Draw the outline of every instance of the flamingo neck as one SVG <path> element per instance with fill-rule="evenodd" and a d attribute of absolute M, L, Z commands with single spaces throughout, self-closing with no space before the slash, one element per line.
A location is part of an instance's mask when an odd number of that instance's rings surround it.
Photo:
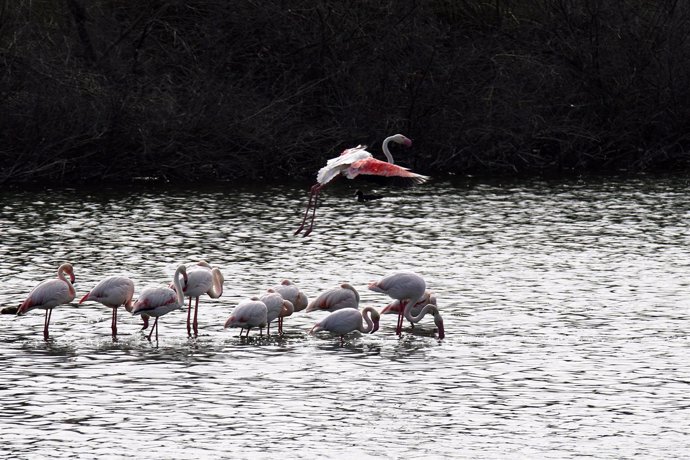
<path fill-rule="evenodd" d="M 360 325 L 358 328 L 359 332 L 368 333 L 372 331 L 374 327 L 374 322 L 371 318 L 377 318 L 379 315 L 375 309 L 371 307 L 365 307 L 362 311 L 362 316 L 365 322 L 366 322 L 366 326 Z"/>
<path fill-rule="evenodd" d="M 351 290 L 354 294 L 356 299 L 357 304 L 359 304 L 360 298 L 358 291 L 351 285 L 347 283 L 345 283 L 341 285 L 342 288 Z"/>
<path fill-rule="evenodd" d="M 70 295 L 73 297 L 76 295 L 76 291 L 70 281 L 70 279 L 65 276 L 65 273 L 69 273 L 66 268 L 67 267 L 61 266 L 58 270 L 58 278 L 67 284 Z"/>
<path fill-rule="evenodd" d="M 294 307 L 292 303 L 290 301 L 284 300 L 280 315 L 281 317 L 290 316 L 292 315 L 294 311 Z"/>
<path fill-rule="evenodd" d="M 219 269 L 216 268 L 212 269 L 213 281 L 213 285 L 211 289 L 208 294 L 212 298 L 218 298 L 222 295 L 223 291 L 223 285 L 224 279 Z"/>
<path fill-rule="evenodd" d="M 416 302 L 412 301 L 407 304 L 404 311 L 404 315 L 406 319 L 412 323 L 418 323 L 425 315 L 429 313 L 433 314 L 435 322 L 442 321 L 440 314 L 436 306 L 432 304 L 427 304 L 417 315 L 413 316 L 411 313 L 412 307 Z"/>
<path fill-rule="evenodd" d="M 177 296 L 178 304 L 182 306 L 185 304 L 184 300 L 184 296 L 182 283 L 180 280 L 180 276 L 182 275 L 186 277 L 186 273 L 181 269 L 185 267 L 178 267 L 174 275 L 173 283 L 175 287 L 175 291 Z"/>
<path fill-rule="evenodd" d="M 390 136 L 386 138 L 385 138 L 382 144 L 382 148 L 383 152 L 386 157 L 387 161 L 391 164 L 394 164 L 394 160 L 392 155 L 388 147 L 388 144 L 393 140 L 394 136 Z"/>

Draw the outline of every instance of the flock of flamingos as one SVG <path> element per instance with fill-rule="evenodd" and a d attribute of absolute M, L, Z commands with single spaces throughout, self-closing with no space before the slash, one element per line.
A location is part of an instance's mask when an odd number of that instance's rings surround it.
<path fill-rule="evenodd" d="M 397 313 L 398 317 L 396 332 L 400 336 L 404 317 L 414 326 L 427 314 L 433 315 L 439 339 L 443 339 L 445 335 L 443 321 L 436 304 L 436 298 L 426 287 L 426 283 L 420 275 L 410 272 L 398 272 L 369 283 L 370 290 L 386 294 L 395 300 L 379 312 L 370 305 L 359 311 L 359 294 L 354 287 L 346 283 L 323 292 L 310 302 L 305 294 L 294 284 L 288 280 L 284 280 L 261 295 L 238 303 L 225 323 L 225 328 L 240 328 L 240 337 L 246 329 L 246 337 L 252 328 L 265 328 L 270 334 L 270 324 L 277 319 L 278 333 L 282 334 L 283 319 L 299 311 L 328 311 L 332 313 L 314 325 L 310 332 L 327 331 L 339 336 L 342 344 L 345 335 L 351 332 L 373 333 L 379 329 L 380 314 Z M 89 301 L 98 302 L 112 309 L 112 319 L 111 326 L 113 337 L 117 336 L 117 309 L 122 306 L 133 315 L 140 315 L 144 321 L 143 329 L 148 328 L 148 317 L 155 318 L 147 339 L 158 339 L 158 318 L 170 312 L 185 308 L 185 297 L 189 298 L 187 310 L 187 330 L 189 335 L 198 335 L 198 314 L 199 298 L 203 295 L 218 299 L 222 294 L 224 278 L 220 270 L 202 260 L 195 264 L 177 266 L 171 285 L 145 288 L 134 302 L 134 283 L 130 278 L 123 276 L 110 276 L 104 279 L 82 297 L 79 304 Z M 64 263 L 58 269 L 57 278 L 46 280 L 36 286 L 18 308 L 17 314 L 22 315 L 33 309 L 45 309 L 43 337 L 48 340 L 48 330 L 53 308 L 71 302 L 76 298 L 74 269 L 70 263 Z"/>
<path fill-rule="evenodd" d="M 305 294 L 294 284 L 286 279 L 260 296 L 245 300 L 236 305 L 225 323 L 225 328 L 240 328 L 240 337 L 246 328 L 247 337 L 251 328 L 259 328 L 262 335 L 264 326 L 270 334 L 270 324 L 277 319 L 278 331 L 282 335 L 283 319 L 299 311 L 331 311 L 330 315 L 315 324 L 309 333 L 326 331 L 339 336 L 342 345 L 346 334 L 355 331 L 374 334 L 379 328 L 380 314 L 397 313 L 396 335 L 401 335 L 404 318 L 414 326 L 427 314 L 433 315 L 440 340 L 445 336 L 443 321 L 436 304 L 436 298 L 427 288 L 425 280 L 419 275 L 411 272 L 402 272 L 389 275 L 368 284 L 368 289 L 389 295 L 394 301 L 380 311 L 368 306 L 359 311 L 359 294 L 354 287 L 346 283 L 322 293 L 310 302 Z M 224 278 L 219 269 L 213 267 L 204 260 L 195 264 L 177 266 L 171 285 L 145 288 L 134 303 L 134 283 L 129 277 L 111 276 L 104 279 L 82 297 L 79 303 L 90 301 L 98 302 L 112 309 L 112 321 L 111 326 L 113 337 L 117 336 L 117 309 L 122 306 L 133 315 L 141 315 L 144 329 L 148 328 L 148 317 L 156 318 L 147 338 L 158 337 L 158 318 L 170 312 L 185 308 L 185 297 L 190 298 L 187 310 L 187 332 L 198 336 L 198 312 L 199 298 L 205 294 L 212 298 L 218 298 L 222 295 Z M 425 183 L 429 178 L 394 164 L 388 145 L 391 141 L 409 148 L 413 142 L 400 133 L 386 138 L 381 146 L 387 161 L 376 160 L 362 145 L 343 151 L 340 156 L 329 160 L 317 174 L 317 182 L 311 189 L 304 217 L 295 235 L 303 231 L 306 238 L 313 230 L 319 192 L 329 182 L 340 175 L 352 179 L 362 174 L 402 178 L 412 183 Z M 43 338 L 48 339 L 48 331 L 53 308 L 73 301 L 76 295 L 73 284 L 75 280 L 73 265 L 66 263 L 58 267 L 57 278 L 46 280 L 36 286 L 18 308 L 17 314 L 22 315 L 33 309 L 45 309 Z M 191 316 L 193 299 L 195 302 L 193 320 Z"/>

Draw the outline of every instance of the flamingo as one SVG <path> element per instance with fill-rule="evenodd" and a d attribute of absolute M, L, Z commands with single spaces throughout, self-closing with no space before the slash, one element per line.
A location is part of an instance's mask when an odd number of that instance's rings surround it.
<path fill-rule="evenodd" d="M 189 304 L 187 318 L 187 327 L 188 335 L 191 336 L 191 328 L 190 328 L 192 304 L 192 298 L 196 299 L 194 311 L 193 325 L 194 335 L 198 336 L 198 315 L 199 297 L 204 294 L 208 294 L 212 298 L 218 298 L 222 295 L 224 278 L 222 274 L 218 268 L 212 268 L 210 264 L 203 260 L 187 268 L 187 280 L 183 287 L 185 296 L 189 298 Z"/>
<path fill-rule="evenodd" d="M 361 190 L 357 190 L 355 194 L 357 197 L 357 201 L 360 202 L 365 202 L 380 199 L 384 197 L 382 195 L 372 194 L 364 194 Z"/>
<path fill-rule="evenodd" d="M 333 312 L 340 309 L 347 308 L 351 308 L 358 309 L 360 297 L 358 293 L 354 287 L 347 283 L 344 283 L 339 286 L 328 290 L 319 295 L 318 297 L 310 302 L 306 309 L 306 313 L 313 311 L 329 311 Z"/>
<path fill-rule="evenodd" d="M 79 304 L 89 300 L 98 302 L 112 309 L 112 315 L 111 328 L 113 337 L 117 336 L 117 310 L 120 305 L 123 305 L 127 311 L 131 312 L 133 305 L 132 300 L 134 292 L 134 283 L 130 278 L 122 276 L 110 276 L 101 281 L 80 300 Z"/>
<path fill-rule="evenodd" d="M 156 335 L 156 341 L 158 342 L 158 318 L 174 310 L 184 308 L 183 284 L 188 282 L 187 268 L 183 265 L 179 265 L 176 270 L 173 279 L 174 289 L 167 287 L 149 287 L 143 290 L 134 304 L 131 311 L 132 315 L 144 315 L 155 317 L 154 323 L 148 336 L 149 342 L 155 329 Z"/>
<path fill-rule="evenodd" d="M 420 275 L 410 272 L 401 272 L 386 276 L 380 280 L 369 283 L 368 288 L 373 291 L 384 293 L 401 302 L 406 301 L 404 309 L 399 309 L 398 320 L 396 331 L 397 336 L 401 334 L 403 318 L 408 309 L 411 309 L 424 295 L 426 291 L 426 283 Z"/>
<path fill-rule="evenodd" d="M 284 299 L 290 301 L 293 305 L 295 313 L 303 310 L 308 306 L 308 297 L 293 283 L 289 280 L 285 279 L 278 285 L 274 286 L 270 289 L 280 294 Z M 279 327 L 282 327 L 282 318 L 279 318 Z"/>
<path fill-rule="evenodd" d="M 240 327 L 240 338 L 244 329 L 247 328 L 246 337 L 248 337 L 251 327 L 259 327 L 261 331 L 267 324 L 268 309 L 265 303 L 255 297 L 248 300 L 242 301 L 236 306 L 231 315 L 226 322 L 224 328 L 235 327 Z"/>
<path fill-rule="evenodd" d="M 373 333 L 377 331 L 379 327 L 380 314 L 372 307 L 368 306 L 361 311 L 350 308 L 345 308 L 334 312 L 315 324 L 308 334 L 312 335 L 319 331 L 324 330 L 340 336 L 340 344 L 343 345 L 344 341 L 344 335 L 357 330 L 364 333 Z M 366 326 L 363 326 L 362 320 L 366 321 Z"/>
<path fill-rule="evenodd" d="M 17 310 L 17 315 L 22 315 L 29 311 L 37 308 L 45 310 L 44 329 L 43 333 L 45 341 L 49 338 L 48 330 L 53 308 L 59 305 L 70 303 L 75 297 L 76 293 L 72 284 L 75 280 L 73 267 L 70 263 L 65 263 L 60 265 L 57 271 L 57 278 L 46 280 L 38 284 L 30 293 Z M 69 274 L 69 280 L 64 276 Z"/>
<path fill-rule="evenodd" d="M 413 142 L 402 134 L 395 134 L 384 139 L 382 146 L 383 152 L 388 162 L 375 159 L 371 153 L 366 150 L 366 146 L 360 145 L 343 151 L 339 157 L 328 160 L 326 165 L 317 172 L 317 183 L 311 187 L 307 206 L 302 223 L 294 234 L 296 235 L 306 228 L 303 237 L 307 236 L 312 232 L 319 193 L 325 185 L 339 175 L 352 179 L 361 174 L 383 176 L 394 176 L 403 178 L 413 183 L 420 184 L 425 182 L 430 178 L 413 172 L 406 168 L 395 165 L 392 155 L 389 150 L 388 145 L 392 141 L 410 148 Z M 310 220 L 309 215 L 310 209 L 312 211 Z M 309 225 L 306 224 L 309 219 Z"/>
<path fill-rule="evenodd" d="M 270 335 L 270 323 L 276 319 L 278 319 L 278 330 L 279 334 L 283 334 L 282 327 L 282 318 L 292 315 L 294 308 L 293 304 L 289 301 L 284 299 L 280 294 L 270 289 L 266 293 L 258 299 L 265 304 L 267 308 L 267 335 Z"/>
<path fill-rule="evenodd" d="M 428 304 L 437 305 L 437 300 L 434 294 L 427 290 L 424 295 L 416 304 L 411 307 L 410 313 L 414 316 L 418 315 L 422 308 Z M 400 314 L 401 302 L 400 300 L 394 300 L 394 301 L 382 309 L 380 313 L 381 315 L 388 314 Z M 411 327 L 414 328 L 414 323 L 411 323 Z"/>
<path fill-rule="evenodd" d="M 443 339 L 445 336 L 444 324 L 436 303 L 436 297 L 428 291 L 426 291 L 423 297 L 414 305 L 404 311 L 404 315 L 414 329 L 414 324 L 418 323 L 426 314 L 431 313 L 434 317 L 435 324 L 438 329 L 438 335 L 439 339 Z M 400 313 L 400 301 L 396 300 L 381 311 L 381 314 L 394 313 Z"/>

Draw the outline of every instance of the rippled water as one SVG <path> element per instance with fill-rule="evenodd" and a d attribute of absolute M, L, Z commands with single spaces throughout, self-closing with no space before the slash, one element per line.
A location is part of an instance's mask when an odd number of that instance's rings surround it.
<path fill-rule="evenodd" d="M 674 177 L 619 180 L 485 182 L 481 181 L 435 182 L 412 189 L 379 189 L 387 198 L 373 203 L 357 204 L 351 182 L 326 189 L 313 237 L 292 237 L 305 201 L 305 187 L 275 186 L 200 189 L 52 190 L 41 192 L 3 192 L 0 196 L 2 306 L 17 305 L 38 281 L 53 276 L 58 264 L 68 259 L 75 265 L 77 299 L 107 274 L 126 274 L 136 281 L 136 296 L 144 285 L 168 283 L 177 264 L 206 259 L 225 273 L 225 293 L 219 300 L 201 298 L 199 338 L 187 339 L 184 310 L 161 317 L 159 343 L 146 341 L 136 319 L 121 312 L 117 342 L 110 335 L 110 309 L 92 303 L 59 307 L 53 312 L 49 341 L 42 340 L 43 312 L 34 310 L 24 317 L 0 315 L 0 433 L 4 454 L 13 458 L 78 457 L 198 458 L 203 457 L 260 458 L 374 458 L 452 458 L 684 457 L 690 450 L 688 340 L 690 201 L 686 181 Z M 366 290 L 366 282 L 402 268 L 422 274 L 438 296 L 448 338 L 438 342 L 430 318 L 398 339 L 393 330 L 395 319 L 387 315 L 376 335 L 352 335 L 343 347 L 329 335 L 309 336 L 305 333 L 324 313 L 296 314 L 286 320 L 284 337 L 241 339 L 221 327 L 235 304 L 288 277 L 311 297 L 346 280 L 359 289 L 364 305 L 384 306 L 388 298 Z"/>

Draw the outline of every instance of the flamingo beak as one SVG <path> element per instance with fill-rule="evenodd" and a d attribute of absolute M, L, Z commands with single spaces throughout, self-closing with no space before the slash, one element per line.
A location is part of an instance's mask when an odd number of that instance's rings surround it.
<path fill-rule="evenodd" d="M 374 320 L 373 323 L 373 327 L 371 332 L 369 333 L 372 334 L 379 330 L 379 320 Z"/>
<path fill-rule="evenodd" d="M 436 324 L 438 328 L 438 337 L 440 340 L 444 339 L 445 335 L 444 325 L 442 319 L 440 322 L 439 320 Z"/>
<path fill-rule="evenodd" d="M 75 275 L 72 273 L 70 273 L 70 281 L 73 285 L 75 282 Z"/>
<path fill-rule="evenodd" d="M 403 145 L 406 147 L 410 147 L 412 146 L 412 142 L 409 138 L 405 138 L 403 142 Z"/>

